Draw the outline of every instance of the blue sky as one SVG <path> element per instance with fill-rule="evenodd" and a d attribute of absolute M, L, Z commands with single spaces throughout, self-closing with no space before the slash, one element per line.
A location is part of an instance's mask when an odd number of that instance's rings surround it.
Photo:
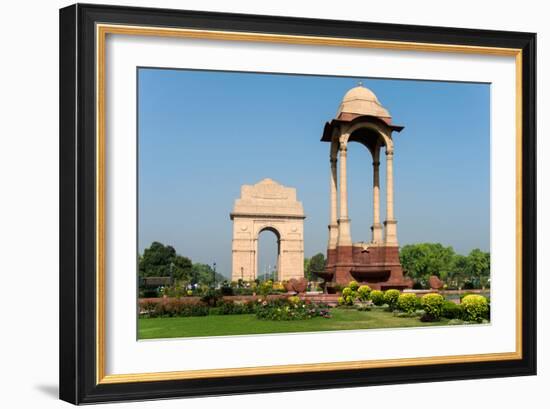
<path fill-rule="evenodd" d="M 406 126 L 402 133 L 394 133 L 394 182 L 395 210 L 400 245 L 418 242 L 440 242 L 454 247 L 457 252 L 467 253 L 475 247 L 489 251 L 490 118 L 490 85 L 423 81 L 177 70 L 140 68 L 138 72 L 139 98 L 138 108 L 139 176 L 139 229 L 138 246 L 141 253 L 153 240 L 173 245 L 180 254 L 190 257 L 194 262 L 215 263 L 220 273 L 230 277 L 232 223 L 229 216 L 242 184 L 254 184 L 267 176 L 285 185 L 295 187 L 306 212 L 304 245 L 306 258 L 326 250 L 329 209 L 329 145 L 320 141 L 324 123 L 333 118 L 344 94 L 361 80 L 390 112 L 394 123 Z M 367 149 L 357 143 L 350 143 L 348 150 L 348 191 L 353 241 L 370 241 L 372 220 L 372 160 Z M 260 274 L 276 260 L 276 240 L 274 234 L 266 231 L 260 235 L 259 268 Z M 385 161 L 381 164 L 381 219 L 385 214 Z"/>

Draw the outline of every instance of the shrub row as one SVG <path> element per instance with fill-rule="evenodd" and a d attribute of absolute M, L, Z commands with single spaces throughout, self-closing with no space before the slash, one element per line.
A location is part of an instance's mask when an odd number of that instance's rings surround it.
<path fill-rule="evenodd" d="M 140 308 L 143 316 L 154 318 L 161 317 L 175 317 L 204 316 L 209 314 L 209 307 L 203 304 L 190 304 L 175 300 L 171 301 L 163 302 L 146 302 L 141 304 Z"/>
<path fill-rule="evenodd" d="M 365 302 L 369 300 L 369 296 L 371 292 L 371 288 L 367 285 L 360 285 L 355 281 L 351 281 L 348 286 L 343 288 L 341 297 L 338 298 L 338 303 L 341 305 L 352 305 L 358 301 Z"/>
<path fill-rule="evenodd" d="M 204 303 L 192 304 L 183 302 L 179 300 L 170 300 L 162 302 L 154 302 L 148 301 L 140 304 L 140 309 L 141 315 L 149 318 L 170 317 L 186 317 L 195 316 L 218 315 L 243 314 L 251 314 L 256 312 L 257 303 L 252 301 L 248 302 L 237 302 L 223 301 L 219 302 L 214 306 Z"/>
<path fill-rule="evenodd" d="M 489 319 L 490 310 L 490 306 L 487 298 L 481 295 L 471 294 L 463 297 L 461 303 L 459 304 L 446 300 L 439 294 L 431 293 L 425 295 L 419 299 L 414 294 L 406 293 L 399 296 L 397 304 L 397 308 L 406 313 L 412 313 L 418 308 L 422 308 L 425 314 L 421 317 L 421 321 L 426 322 L 437 321 L 442 317 L 450 319 L 459 319 L 471 322 L 481 322 L 486 319 Z"/>
<path fill-rule="evenodd" d="M 435 293 L 426 294 L 420 298 L 412 293 L 401 293 L 395 289 L 390 289 L 385 291 L 375 290 L 371 290 L 366 286 L 361 286 L 359 287 L 357 283 L 352 281 L 349 286 L 343 289 L 342 295 L 339 299 L 339 305 L 353 305 L 358 301 L 370 300 L 374 305 L 378 306 L 387 305 L 390 311 L 397 310 L 401 311 L 406 314 L 403 316 L 409 316 L 419 309 L 423 309 L 424 313 L 421 317 L 421 321 L 426 322 L 437 321 L 444 317 L 450 319 L 459 319 L 471 322 L 481 322 L 486 319 L 489 319 L 490 311 L 490 305 L 488 299 L 482 295 L 474 294 L 466 294 L 461 297 L 461 303 L 459 304 L 446 300 L 442 295 Z M 361 297 L 360 292 L 365 287 L 369 290 Z"/>
<path fill-rule="evenodd" d="M 147 301 L 140 304 L 140 308 L 141 316 L 152 318 L 169 317 L 183 317 L 215 315 L 255 314 L 259 319 L 270 320 L 294 320 L 309 319 L 315 317 L 331 318 L 329 307 L 324 304 L 317 304 L 306 301 L 302 301 L 297 295 L 286 299 L 247 301 L 249 302 L 218 301 L 214 306 L 204 302 L 197 304 L 186 303 L 179 300 L 172 300 L 160 302 Z"/>

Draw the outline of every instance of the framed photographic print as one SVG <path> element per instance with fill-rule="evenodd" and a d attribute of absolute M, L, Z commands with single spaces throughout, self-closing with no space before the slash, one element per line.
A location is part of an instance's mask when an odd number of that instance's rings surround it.
<path fill-rule="evenodd" d="M 113 401 L 343 387 L 536 374 L 535 34 L 527 33 L 92 5 L 74 5 L 60 10 L 60 398 L 74 404 Z"/>

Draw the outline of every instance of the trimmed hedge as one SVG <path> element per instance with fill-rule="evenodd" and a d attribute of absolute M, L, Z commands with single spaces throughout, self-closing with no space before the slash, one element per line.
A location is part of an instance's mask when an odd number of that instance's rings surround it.
<path fill-rule="evenodd" d="M 365 302 L 368 301 L 371 290 L 368 285 L 360 285 L 355 281 L 351 281 L 347 287 L 343 288 L 341 295 L 338 299 L 339 305 L 350 306 L 354 305 L 357 300 Z"/>
<path fill-rule="evenodd" d="M 351 289 L 353 288 L 349 287 L 345 287 L 342 291 L 342 295 L 339 299 L 339 304 L 342 305 L 353 305 L 357 296 L 357 292 Z"/>
<path fill-rule="evenodd" d="M 462 308 L 460 304 L 457 304 L 451 301 L 445 301 L 442 307 L 442 316 L 449 319 L 461 319 L 462 317 Z"/>
<path fill-rule="evenodd" d="M 374 305 L 379 306 L 383 305 L 384 303 L 384 294 L 382 291 L 378 290 L 372 290 L 370 294 L 370 298 Z"/>
<path fill-rule="evenodd" d="M 418 298 L 415 294 L 411 293 L 405 293 L 399 295 L 397 303 L 397 308 L 402 311 L 408 314 L 414 313 L 418 307 L 420 303 Z"/>
<path fill-rule="evenodd" d="M 444 297 L 439 294 L 434 293 L 430 293 L 425 295 L 421 298 L 421 304 L 426 314 L 420 320 L 426 322 L 431 321 L 437 321 L 441 318 L 443 307 L 445 301 Z"/>
<path fill-rule="evenodd" d="M 369 300 L 369 296 L 371 292 L 371 288 L 367 285 L 362 285 L 358 288 L 357 293 L 359 300 L 363 301 L 367 301 Z"/>
<path fill-rule="evenodd" d="M 347 287 L 351 289 L 351 291 L 357 291 L 359 287 L 359 284 L 355 281 L 350 281 Z"/>
<path fill-rule="evenodd" d="M 394 310 L 397 306 L 397 304 L 400 294 L 399 290 L 394 289 L 390 289 L 384 292 L 384 302 L 388 305 L 390 310 Z"/>
<path fill-rule="evenodd" d="M 475 294 L 471 294 L 464 297 L 461 302 L 464 320 L 477 322 L 481 322 L 489 317 L 489 305 L 487 300 L 484 296 Z"/>

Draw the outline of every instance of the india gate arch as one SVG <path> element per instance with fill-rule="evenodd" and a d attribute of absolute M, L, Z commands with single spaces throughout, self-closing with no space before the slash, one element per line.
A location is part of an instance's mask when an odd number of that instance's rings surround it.
<path fill-rule="evenodd" d="M 296 188 L 284 186 L 271 179 L 266 178 L 254 185 L 242 185 L 241 190 L 241 196 L 235 202 L 233 210 L 230 215 L 233 225 L 232 254 L 232 280 L 237 282 L 240 278 L 246 281 L 256 279 L 258 275 L 258 241 L 260 233 L 267 230 L 273 232 L 277 238 L 278 247 L 277 268 L 277 275 L 279 280 L 304 277 L 304 259 L 303 230 L 305 216 L 302 203 L 297 200 Z"/>
<path fill-rule="evenodd" d="M 400 288 L 412 287 L 411 280 L 404 278 L 399 258 L 399 251 L 397 233 L 397 221 L 394 214 L 393 168 L 394 146 L 392 133 L 401 131 L 404 127 L 392 124 L 392 119 L 388 110 L 383 107 L 374 93 L 360 84 L 346 93 L 340 105 L 335 118 L 325 124 L 321 141 L 329 143 L 330 183 L 330 202 L 329 237 L 327 249 L 327 262 L 325 270 L 316 274 L 325 279 L 329 286 L 336 284 L 346 284 L 353 280 L 366 284 L 375 289 Z M 373 205 L 370 241 L 353 242 L 351 234 L 351 220 L 348 214 L 347 168 L 347 154 L 348 144 L 354 142 L 361 143 L 372 155 L 373 176 L 371 185 Z M 380 165 L 384 158 L 386 169 L 386 209 L 385 220 L 381 223 L 380 206 Z"/>

